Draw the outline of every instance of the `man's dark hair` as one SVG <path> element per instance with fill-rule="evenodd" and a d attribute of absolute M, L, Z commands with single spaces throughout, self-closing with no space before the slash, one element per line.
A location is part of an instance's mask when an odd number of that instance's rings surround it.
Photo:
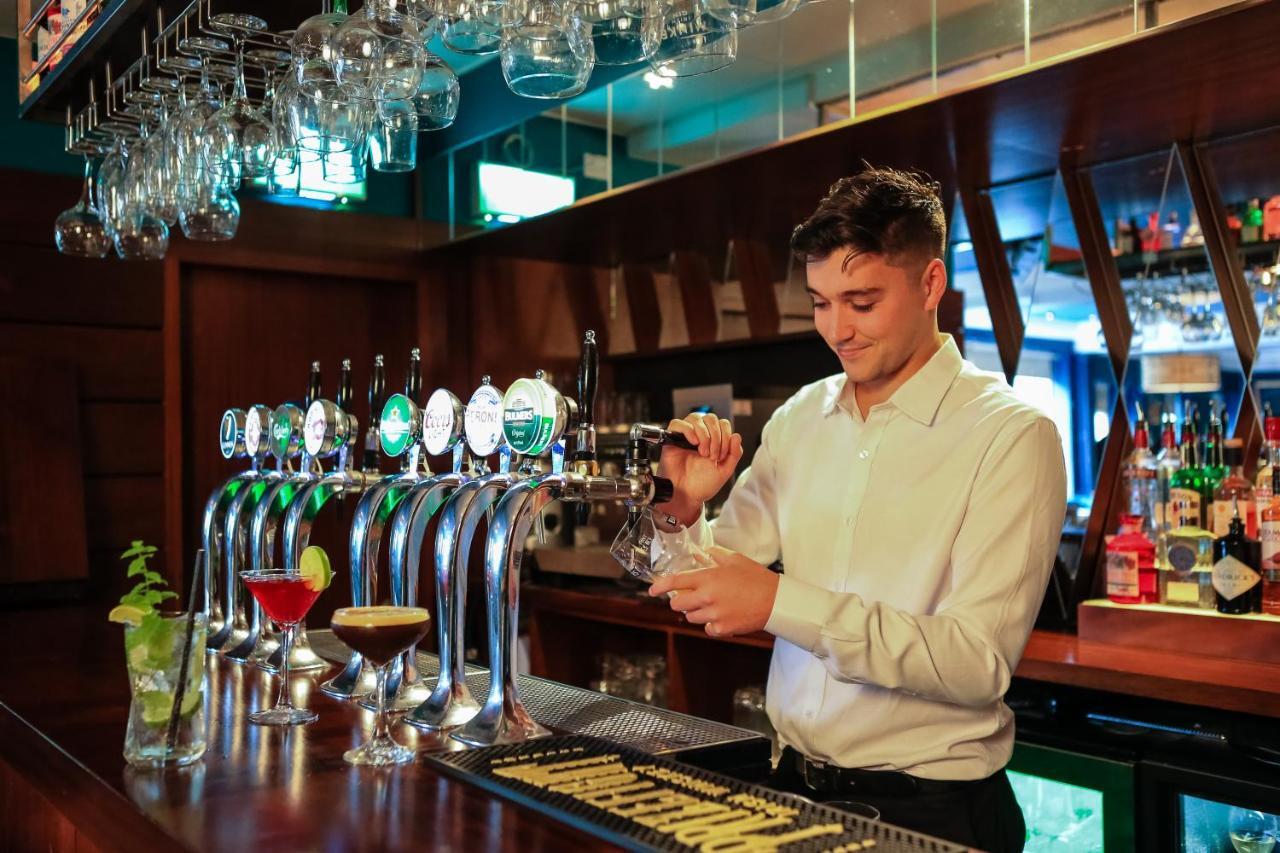
<path fill-rule="evenodd" d="M 905 256 L 915 256 L 925 261 L 943 257 L 945 252 L 946 226 L 939 185 L 921 172 L 869 167 L 859 173 L 837 181 L 808 218 L 793 230 L 790 248 L 804 262 L 820 261 L 839 251 L 846 252 L 841 269 L 856 255 L 866 253 L 880 254 L 891 260 Z"/>

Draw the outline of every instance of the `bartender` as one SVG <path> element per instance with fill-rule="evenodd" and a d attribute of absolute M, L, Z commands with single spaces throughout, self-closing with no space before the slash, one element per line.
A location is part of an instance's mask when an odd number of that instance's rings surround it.
<path fill-rule="evenodd" d="M 717 520 L 708 523 L 703 506 L 730 478 L 744 451 L 729 422 L 708 413 L 671 421 L 697 450 L 664 449 L 660 471 L 676 485 L 673 500 L 654 509 L 662 540 L 688 536 L 711 556 L 709 568 L 660 578 L 649 590 L 655 596 L 675 591 L 669 605 L 714 638 L 764 630 L 776 636 L 767 689 L 768 714 L 785 747 L 770 784 L 817 801 L 866 803 L 890 823 L 996 853 L 1023 850 L 1025 825 L 1004 769 L 1014 743 L 1014 718 L 1003 698 L 1036 618 L 1058 546 L 1066 504 L 1063 444 L 1047 415 L 1018 399 L 1003 378 L 978 370 L 938 328 L 937 308 L 947 288 L 944 212 L 937 185 L 915 173 L 870 167 L 835 184 L 810 217 L 793 230 L 791 248 L 805 264 L 816 329 L 839 359 L 841 372 L 802 388 L 769 418 L 751 466 L 738 478 Z"/>

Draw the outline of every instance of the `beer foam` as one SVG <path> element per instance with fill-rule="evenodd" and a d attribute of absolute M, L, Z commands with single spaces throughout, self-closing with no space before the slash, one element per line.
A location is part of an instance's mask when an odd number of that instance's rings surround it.
<path fill-rule="evenodd" d="M 343 607 L 335 611 L 330 624 L 356 628 L 371 628 L 410 625 L 426 622 L 429 618 L 429 610 L 418 607 L 382 606 Z"/>

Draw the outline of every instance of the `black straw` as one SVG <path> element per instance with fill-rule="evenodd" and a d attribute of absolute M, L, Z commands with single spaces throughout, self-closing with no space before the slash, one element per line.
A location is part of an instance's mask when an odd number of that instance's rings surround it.
<path fill-rule="evenodd" d="M 169 722 L 167 737 L 167 753 L 172 753 L 176 748 L 179 719 L 188 678 L 192 637 L 194 632 L 195 606 L 196 595 L 204 562 L 204 549 L 198 549 L 189 590 L 187 613 L 179 675 Z"/>

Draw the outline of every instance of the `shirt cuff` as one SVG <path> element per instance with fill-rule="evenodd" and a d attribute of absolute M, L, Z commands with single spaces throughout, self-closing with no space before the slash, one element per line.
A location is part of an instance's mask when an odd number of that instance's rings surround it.
<path fill-rule="evenodd" d="M 779 579 L 772 611 L 764 630 L 773 635 L 820 657 L 816 650 L 821 638 L 821 632 L 830 608 L 830 591 L 782 574 Z"/>
<path fill-rule="evenodd" d="M 653 545 L 653 551 L 655 555 L 662 552 L 664 548 L 675 546 L 680 550 L 687 550 L 687 543 L 691 542 L 704 551 L 710 550 L 714 543 L 711 528 L 706 516 L 706 511 L 704 506 L 697 521 L 683 531 L 676 533 L 671 533 L 654 526 L 656 534 Z"/>

